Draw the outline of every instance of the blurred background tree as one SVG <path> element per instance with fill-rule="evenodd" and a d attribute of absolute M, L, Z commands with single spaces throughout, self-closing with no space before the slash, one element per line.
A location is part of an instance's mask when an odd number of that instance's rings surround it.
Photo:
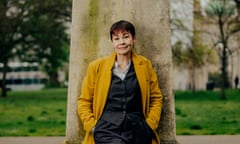
<path fill-rule="evenodd" d="M 38 62 L 42 66 L 44 70 L 49 76 L 49 86 L 58 86 L 57 73 L 58 71 L 68 59 L 69 47 L 69 36 L 68 31 L 71 20 L 71 0 L 44 0 L 40 1 L 36 0 L 1 0 L 0 3 L 0 56 L 0 61 L 3 65 L 3 74 L 1 86 L 2 90 L 2 97 L 5 97 L 7 95 L 6 86 L 6 75 L 8 71 L 8 65 L 9 61 L 16 59 L 27 62 Z"/>
<path fill-rule="evenodd" d="M 235 4 L 236 4 L 238 16 L 237 19 L 238 23 L 240 20 L 240 0 L 234 0 Z"/>
<path fill-rule="evenodd" d="M 226 99 L 225 90 L 226 87 L 229 87 L 230 84 L 228 76 L 229 75 L 227 70 L 228 64 L 228 57 L 230 53 L 231 55 L 231 50 L 229 46 L 228 45 L 229 39 L 234 35 L 240 31 L 240 24 L 238 20 L 238 16 L 235 12 L 235 6 L 233 2 L 234 1 L 224 0 L 213 0 L 208 3 L 208 4 L 206 8 L 206 13 L 207 11 L 208 16 L 212 18 L 212 19 L 208 20 L 213 22 L 211 23 L 216 23 L 218 26 L 219 34 L 216 42 L 215 42 L 219 47 L 220 51 L 219 56 L 221 59 L 221 99 Z M 238 5 L 239 1 L 234 0 Z"/>
<path fill-rule="evenodd" d="M 203 30 L 201 26 L 203 25 L 203 17 L 201 13 L 200 0 L 194 0 L 193 3 L 193 12 L 192 29 L 184 24 L 181 20 L 182 19 L 172 19 L 171 22 L 174 27 L 175 28 L 179 30 L 185 31 L 191 33 L 187 35 L 187 36 L 190 41 L 190 44 L 188 41 L 184 43 L 185 42 L 178 40 L 173 46 L 172 44 L 173 61 L 174 65 L 178 67 L 181 67 L 188 70 L 189 72 L 189 83 L 188 88 L 192 90 L 194 92 L 196 89 L 196 75 L 207 65 L 216 64 L 216 58 L 217 58 L 214 54 L 214 50 L 210 48 L 207 44 L 205 44 L 203 39 L 202 36 Z"/>
<path fill-rule="evenodd" d="M 182 44 L 179 40 L 175 45 L 172 46 L 173 60 L 174 64 L 178 66 L 181 66 L 188 69 L 190 72 L 191 80 L 191 84 L 190 88 L 193 92 L 196 90 L 195 87 L 195 79 L 196 70 L 201 68 L 208 64 L 214 64 L 216 63 L 215 58 L 216 60 L 216 56 L 214 54 L 213 50 L 208 47 L 208 46 L 203 44 L 200 40 L 201 39 L 197 33 L 194 33 L 194 35 L 192 39 L 192 46 L 188 46 L 187 48 L 183 48 Z"/>

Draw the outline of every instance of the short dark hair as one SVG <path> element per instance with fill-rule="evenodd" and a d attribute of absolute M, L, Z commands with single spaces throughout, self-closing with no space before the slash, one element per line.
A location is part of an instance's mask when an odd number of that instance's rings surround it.
<path fill-rule="evenodd" d="M 125 30 L 131 33 L 132 37 L 135 37 L 135 28 L 133 24 L 129 22 L 124 20 L 119 20 L 121 21 L 116 22 L 111 26 L 110 31 L 110 37 L 112 41 L 112 36 L 114 33 L 114 31 L 121 30 Z"/>

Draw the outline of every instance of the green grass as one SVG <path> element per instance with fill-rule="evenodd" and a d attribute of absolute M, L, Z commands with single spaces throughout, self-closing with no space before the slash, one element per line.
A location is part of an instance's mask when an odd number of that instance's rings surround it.
<path fill-rule="evenodd" d="M 0 98 L 0 136 L 61 136 L 65 135 L 66 111 L 66 107 L 67 89 L 45 89 L 47 90 L 39 91 L 17 92 L 9 92 L 7 98 Z"/>
<path fill-rule="evenodd" d="M 15 92 L 9 92 L 7 98 L 0 98 L 0 136 L 64 136 L 65 134 L 66 113 L 67 93 L 67 89 L 45 89 L 41 91 Z M 227 91 L 227 100 L 220 100 L 220 92 L 202 91 L 193 93 L 188 91 L 176 91 L 175 95 L 176 119 L 177 135 L 205 135 L 209 134 L 213 135 L 220 134 L 240 134 L 240 91 L 233 90 L 235 91 Z"/>
<path fill-rule="evenodd" d="M 206 135 L 229 134 L 240 134 L 240 90 L 227 90 L 227 100 L 220 100 L 220 92 L 216 91 L 202 91 L 193 93 L 188 91 L 182 92 L 179 91 L 175 92 L 175 103 L 176 121 L 177 135 Z"/>

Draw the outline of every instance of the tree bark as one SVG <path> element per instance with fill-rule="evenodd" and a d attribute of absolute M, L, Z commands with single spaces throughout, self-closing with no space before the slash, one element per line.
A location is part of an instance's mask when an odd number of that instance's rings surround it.
<path fill-rule="evenodd" d="M 81 124 L 77 115 L 77 99 L 80 92 L 80 90 L 81 84 L 86 67 L 86 63 L 85 60 L 90 53 L 87 53 L 86 48 L 83 44 L 84 44 L 84 40 L 83 37 L 84 37 L 82 20 L 83 20 L 88 10 L 88 2 L 87 0 L 81 1 L 77 0 L 73 0 L 72 9 L 72 17 L 71 38 L 70 58 L 69 67 L 69 78 L 68 93 L 67 112 L 66 133 L 65 143 L 68 144 L 80 144 L 83 139 L 84 132 Z"/>
<path fill-rule="evenodd" d="M 172 84 L 172 58 L 170 38 L 169 7 L 169 1 L 165 0 L 154 0 L 150 1 L 142 0 L 127 0 L 117 1 L 80 0 L 73 0 L 71 44 L 70 55 L 69 87 L 68 92 L 67 120 L 66 137 L 66 144 L 77 144 L 82 140 L 84 133 L 80 122 L 77 116 L 77 98 L 80 93 L 82 79 L 85 74 L 87 66 L 90 61 L 99 57 L 107 55 L 113 52 L 111 45 L 109 34 L 109 29 L 112 24 L 113 23 L 122 19 L 132 22 L 136 27 L 137 44 L 135 46 L 137 53 L 142 54 L 147 57 L 152 61 L 153 65 L 157 72 L 159 80 L 159 84 L 164 97 L 162 115 L 158 130 L 161 140 L 161 144 L 177 144 L 176 137 L 175 112 L 174 103 L 174 98 Z"/>

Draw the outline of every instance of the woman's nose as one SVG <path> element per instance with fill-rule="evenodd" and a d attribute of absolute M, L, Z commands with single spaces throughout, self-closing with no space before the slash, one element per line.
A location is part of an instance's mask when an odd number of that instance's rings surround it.
<path fill-rule="evenodd" d="M 118 42 L 123 43 L 125 42 L 123 38 L 120 38 L 120 41 Z"/>

